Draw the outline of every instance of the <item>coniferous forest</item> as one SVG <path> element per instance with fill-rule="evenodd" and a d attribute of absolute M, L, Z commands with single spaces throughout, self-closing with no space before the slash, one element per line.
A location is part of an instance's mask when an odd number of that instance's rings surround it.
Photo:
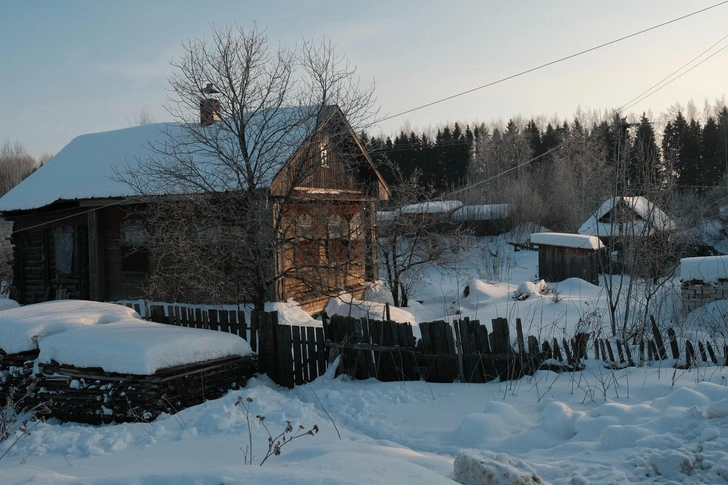
<path fill-rule="evenodd" d="M 690 102 L 687 111 L 679 106 L 653 120 L 647 115 L 622 117 L 618 114 L 578 113 L 569 121 L 513 118 L 507 122 L 482 123 L 473 125 L 457 123 L 419 132 L 402 129 L 394 138 L 362 135 L 366 146 L 388 183 L 394 187 L 398 184 L 396 171 L 400 177 L 416 177 L 420 185 L 429 189 L 418 193 L 442 199 L 456 199 L 468 204 L 509 203 L 516 207 L 518 219 L 543 225 L 554 231 L 574 231 L 607 197 L 643 195 L 680 217 L 702 217 L 728 203 L 728 192 L 725 188 L 728 168 L 728 107 L 720 100 L 714 106 L 707 104 L 700 115 Z"/>

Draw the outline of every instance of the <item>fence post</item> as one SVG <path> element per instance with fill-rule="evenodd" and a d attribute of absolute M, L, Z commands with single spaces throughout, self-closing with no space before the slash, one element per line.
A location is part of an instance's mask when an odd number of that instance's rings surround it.
<path fill-rule="evenodd" d="M 159 323 L 167 323 L 167 319 L 164 311 L 164 307 L 160 305 L 151 305 L 149 313 L 149 317 L 152 322 Z"/>
<path fill-rule="evenodd" d="M 276 381 L 278 376 L 276 365 L 278 361 L 278 347 L 277 343 L 278 339 L 277 331 L 278 321 L 278 316 L 277 312 L 268 313 L 255 311 L 251 312 L 251 324 L 255 326 L 258 331 L 259 340 L 258 344 L 259 364 L 259 369 L 261 373 L 267 373 L 272 380 Z"/>

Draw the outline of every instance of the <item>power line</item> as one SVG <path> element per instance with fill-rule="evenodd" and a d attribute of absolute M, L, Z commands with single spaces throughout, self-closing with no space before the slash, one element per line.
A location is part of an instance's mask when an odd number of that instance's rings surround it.
<path fill-rule="evenodd" d="M 702 64 L 722 51 L 728 48 L 728 44 L 715 52 L 690 68 L 672 79 L 669 79 L 702 56 L 728 37 L 728 34 L 710 47 L 656 84 L 651 87 L 647 90 L 631 100 L 624 106 L 619 108 L 617 111 L 625 111 L 653 94 L 669 84 L 673 82 Z M 660 87 L 652 91 L 656 86 Z"/>
<path fill-rule="evenodd" d="M 501 83 L 547 67 L 585 54 L 619 42 L 682 20 L 728 3 L 728 0 L 726 0 L 713 5 L 636 32 L 590 48 L 578 52 L 543 64 L 494 81 L 480 86 L 421 105 L 374 121 L 373 125 L 388 120 L 444 102 Z"/>
<path fill-rule="evenodd" d="M 546 155 L 570 143 L 586 136 L 587 131 L 585 130 L 580 133 L 569 138 L 542 154 L 532 158 L 493 176 L 485 179 L 465 186 L 436 198 L 437 199 L 444 199 L 468 190 L 493 181 L 511 172 L 519 169 L 532 163 Z M 728 45 L 726 45 L 683 73 L 666 83 L 661 84 L 667 79 L 708 52 L 725 39 L 727 35 L 687 63 L 637 97 L 641 101 L 652 95 L 683 75 L 689 72 L 728 47 Z M 635 104 L 634 99 L 628 103 L 628 105 L 615 110 L 616 115 L 620 115 L 627 109 Z M 654 91 L 655 86 L 659 86 Z"/>

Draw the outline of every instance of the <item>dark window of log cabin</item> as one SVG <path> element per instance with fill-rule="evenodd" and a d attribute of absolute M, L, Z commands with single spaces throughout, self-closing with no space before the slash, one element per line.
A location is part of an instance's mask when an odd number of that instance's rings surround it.
<path fill-rule="evenodd" d="M 350 248 L 349 240 L 343 239 L 334 239 L 328 241 L 328 253 L 330 262 L 334 263 L 338 263 L 347 262 L 351 259 Z"/>
<path fill-rule="evenodd" d="M 223 233 L 221 225 L 219 224 L 207 222 L 207 223 L 196 224 L 195 227 L 197 240 L 201 243 L 206 244 L 218 244 L 222 242 L 223 238 Z"/>
<path fill-rule="evenodd" d="M 55 261 L 56 271 L 61 274 L 74 274 L 74 253 L 75 233 L 72 227 L 63 227 L 65 228 L 55 229 L 53 233 L 54 238 L 55 256 Z"/>
<path fill-rule="evenodd" d="M 307 240 L 305 239 L 300 239 L 295 243 L 294 252 L 294 264 L 297 266 L 319 266 L 319 258 L 320 254 L 318 241 Z"/>
<path fill-rule="evenodd" d="M 149 261 L 149 253 L 146 234 L 143 223 L 140 221 L 127 220 L 122 222 L 121 261 L 122 271 L 135 272 L 140 272 L 144 273 L 148 271 Z"/>

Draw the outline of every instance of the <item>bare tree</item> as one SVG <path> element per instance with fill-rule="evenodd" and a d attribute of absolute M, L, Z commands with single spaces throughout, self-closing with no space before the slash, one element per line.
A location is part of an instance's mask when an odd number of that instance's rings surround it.
<path fill-rule="evenodd" d="M 141 126 L 151 124 L 155 122 L 155 118 L 153 114 L 147 105 L 143 105 L 138 114 L 137 114 L 131 122 L 127 117 L 127 121 L 130 126 Z"/>
<path fill-rule="evenodd" d="M 36 161 L 32 156 L 28 154 L 23 144 L 17 141 L 12 145 L 8 140 L 0 148 L 0 195 L 5 194 L 16 185 L 33 172 L 36 167 Z"/>
<path fill-rule="evenodd" d="M 318 247 L 333 235 L 330 228 L 313 223 L 307 230 L 289 214 L 297 209 L 315 221 L 319 216 L 296 197 L 302 184 L 331 156 L 347 162 L 347 156 L 354 148 L 348 145 L 349 127 L 317 131 L 336 104 L 357 129 L 374 114 L 373 85 L 360 86 L 355 70 L 329 41 L 305 41 L 299 49 L 270 49 L 266 35 L 254 25 L 249 29 L 230 27 L 212 30 L 212 40 L 194 40 L 183 43 L 184 55 L 172 65 L 177 69 L 170 82 L 172 92 L 167 109 L 179 124 L 168 127 L 163 142 L 152 147 L 154 155 L 133 170 L 119 175 L 141 195 L 168 195 L 164 198 L 151 198 L 146 210 L 148 242 L 154 265 L 150 281 L 151 294 L 161 297 L 204 299 L 211 302 L 252 302 L 260 309 L 274 286 L 285 277 L 297 278 L 312 286 L 317 284 L 315 266 L 330 267 L 337 258 L 306 254 L 307 240 L 316 239 Z M 358 221 L 349 220 L 337 239 L 345 239 L 344 233 L 358 234 Z M 295 153 L 301 163 L 282 165 Z M 284 246 L 296 257 L 279 258 Z M 286 183 L 270 185 L 279 172 Z"/>
<path fill-rule="evenodd" d="M 422 280 L 426 269 L 433 266 L 448 270 L 457 270 L 465 255 L 464 247 L 466 231 L 450 225 L 449 212 L 435 210 L 442 202 L 431 199 L 432 191 L 419 183 L 419 175 L 417 171 L 408 177 L 403 176 L 399 168 L 385 160 L 389 165 L 388 169 L 397 183 L 391 186 L 392 196 L 389 201 L 391 210 L 378 212 L 378 227 L 380 262 L 384 271 L 385 283 L 391 294 L 395 305 L 401 307 L 408 306 L 410 298 L 414 296 L 415 286 Z"/>
<path fill-rule="evenodd" d="M 49 160 L 53 158 L 54 155 L 47 152 L 43 152 L 39 158 L 38 163 L 39 166 L 41 166 L 48 162 Z"/>

